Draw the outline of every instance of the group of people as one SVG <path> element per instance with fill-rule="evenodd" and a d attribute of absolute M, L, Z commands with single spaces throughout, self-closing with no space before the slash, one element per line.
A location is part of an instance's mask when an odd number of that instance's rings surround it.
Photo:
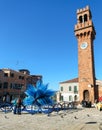
<path fill-rule="evenodd" d="M 3 103 L 4 105 L 9 104 L 13 104 L 14 106 L 13 113 L 15 114 L 19 114 L 20 116 L 21 112 L 21 107 L 22 103 L 21 96 L 20 96 L 14 100 L 12 101 L 14 102 L 11 101 L 10 94 L 8 93 L 4 95 L 3 98 Z"/>
<path fill-rule="evenodd" d="M 82 100 L 81 105 L 82 103 L 82 107 L 87 107 L 91 108 L 91 101 L 87 100 L 89 101 Z"/>

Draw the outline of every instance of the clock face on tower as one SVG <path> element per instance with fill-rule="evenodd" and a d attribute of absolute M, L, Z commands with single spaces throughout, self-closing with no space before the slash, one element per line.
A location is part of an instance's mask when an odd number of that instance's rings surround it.
<path fill-rule="evenodd" d="M 80 45 L 81 49 L 86 49 L 88 45 L 88 43 L 86 42 L 84 42 Z"/>

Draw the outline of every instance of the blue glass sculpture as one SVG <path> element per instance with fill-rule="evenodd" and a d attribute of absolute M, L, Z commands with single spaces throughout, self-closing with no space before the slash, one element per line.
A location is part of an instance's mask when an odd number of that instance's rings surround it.
<path fill-rule="evenodd" d="M 46 105 L 53 105 L 54 102 L 51 97 L 55 95 L 56 91 L 50 90 L 48 88 L 48 84 L 44 85 L 41 80 L 38 80 L 38 81 L 35 86 L 31 85 L 32 84 L 28 85 L 27 91 L 26 89 L 25 94 L 27 95 L 23 101 L 23 103 L 25 106 L 30 105 L 37 105 L 39 107 Z"/>

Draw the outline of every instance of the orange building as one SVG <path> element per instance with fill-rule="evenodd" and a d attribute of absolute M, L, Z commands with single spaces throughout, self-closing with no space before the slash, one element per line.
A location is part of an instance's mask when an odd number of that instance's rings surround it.
<path fill-rule="evenodd" d="M 5 69 L 0 69 L 0 99 L 2 99 L 3 95 L 6 95 L 4 94 L 9 93 L 11 97 L 11 98 L 15 97 L 19 95 L 23 95 L 25 90 L 26 90 L 27 85 L 30 84 L 35 85 L 38 80 L 42 80 L 42 76 L 40 75 L 30 75 L 30 74 L 29 70 L 25 69 L 22 69 L 18 71 L 12 70 L 13 69 L 3 68 Z"/>

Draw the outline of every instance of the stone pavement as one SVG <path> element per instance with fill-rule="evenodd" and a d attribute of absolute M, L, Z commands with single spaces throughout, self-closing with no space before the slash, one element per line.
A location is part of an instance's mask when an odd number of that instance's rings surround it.
<path fill-rule="evenodd" d="M 82 108 L 82 110 L 77 110 L 77 108 L 75 112 L 74 110 L 72 115 L 69 115 L 69 123 L 70 121 L 69 126 L 68 130 L 102 130 L 102 111 L 100 111 L 95 108 Z M 70 122 L 72 119 L 72 123 Z M 74 116 L 74 120 L 73 118 Z"/>
<path fill-rule="evenodd" d="M 0 112 L 0 130 L 102 130 L 102 111 L 100 111 L 95 108 L 80 108 L 76 109 L 70 109 L 65 111 L 55 112 L 51 113 L 49 116 L 45 114 L 41 113 L 32 115 L 27 113 L 23 113 L 20 115 L 15 115 L 11 112 L 6 114 L 2 112 Z"/>

